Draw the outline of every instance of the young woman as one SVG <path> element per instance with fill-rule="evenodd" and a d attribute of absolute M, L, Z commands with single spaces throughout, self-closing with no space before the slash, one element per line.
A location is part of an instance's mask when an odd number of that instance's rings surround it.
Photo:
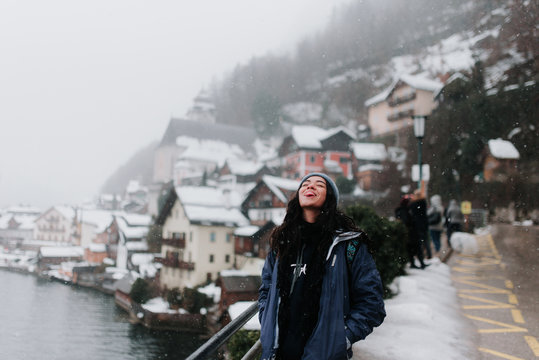
<path fill-rule="evenodd" d="M 262 359 L 310 359 L 323 360 L 352 358 L 351 344 L 363 339 L 382 323 L 385 315 L 382 284 L 373 259 L 367 248 L 368 237 L 356 227 L 352 220 L 337 209 L 338 190 L 334 182 L 324 173 L 311 173 L 303 178 L 296 194 L 289 203 L 283 223 L 274 230 L 271 236 L 271 251 L 266 260 L 262 273 L 262 283 L 259 293 L 259 316 L 261 327 Z"/>

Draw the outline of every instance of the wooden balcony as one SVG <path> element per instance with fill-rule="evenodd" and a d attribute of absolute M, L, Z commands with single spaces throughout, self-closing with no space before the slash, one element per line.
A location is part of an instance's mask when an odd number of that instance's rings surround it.
<path fill-rule="evenodd" d="M 415 93 L 410 93 L 410 94 L 399 97 L 393 97 L 389 99 L 388 100 L 388 105 L 391 107 L 393 107 L 416 99 L 416 93 L 414 92 Z"/>
<path fill-rule="evenodd" d="M 185 238 L 163 238 L 162 241 L 162 245 L 165 245 L 181 249 L 185 249 L 186 243 Z"/>
<path fill-rule="evenodd" d="M 195 264 L 191 262 L 187 262 L 172 258 L 155 258 L 154 261 L 158 263 L 161 263 L 163 266 L 185 270 L 194 271 L 195 267 Z"/>
<path fill-rule="evenodd" d="M 410 109 L 410 110 L 403 111 L 396 113 L 392 114 L 387 117 L 388 121 L 396 121 L 405 118 L 412 117 L 413 114 L 414 116 L 414 111 Z"/>

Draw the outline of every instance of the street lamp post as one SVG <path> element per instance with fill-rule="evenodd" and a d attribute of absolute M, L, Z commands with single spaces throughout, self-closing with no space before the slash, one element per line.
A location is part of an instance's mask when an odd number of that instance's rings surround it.
<path fill-rule="evenodd" d="M 413 115 L 414 134 L 418 141 L 418 157 L 419 175 L 418 188 L 421 189 L 422 173 L 422 141 L 424 136 L 425 128 L 425 124 L 426 116 L 420 115 Z"/>

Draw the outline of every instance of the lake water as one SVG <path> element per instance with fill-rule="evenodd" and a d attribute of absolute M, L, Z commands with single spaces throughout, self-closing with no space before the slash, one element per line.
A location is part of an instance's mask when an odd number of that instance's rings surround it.
<path fill-rule="evenodd" d="M 127 315 L 124 311 L 116 307 L 113 297 L 93 290 L 68 286 L 57 282 L 40 279 L 31 275 L 11 272 L 0 268 L 0 359 L 11 360 L 56 359 L 60 360 L 87 359 L 184 359 L 203 343 L 199 336 L 177 332 L 151 331 L 142 326 L 129 323 Z"/>

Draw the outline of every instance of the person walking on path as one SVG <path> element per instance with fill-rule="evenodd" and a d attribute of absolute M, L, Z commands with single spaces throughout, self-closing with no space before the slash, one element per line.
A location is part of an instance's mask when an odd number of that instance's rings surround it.
<path fill-rule="evenodd" d="M 262 272 L 262 284 L 259 291 L 259 317 L 261 328 L 262 359 L 296 360 L 301 359 L 310 360 L 349 359 L 352 355 L 352 344 L 363 339 L 382 323 L 385 317 L 382 282 L 368 247 L 369 240 L 366 234 L 356 227 L 353 220 L 337 209 L 339 192 L 332 179 L 321 173 L 310 173 L 303 178 L 295 195 L 289 202 L 283 223 L 271 233 L 271 250 L 266 259 Z M 349 258 L 350 251 L 355 255 Z"/>
<path fill-rule="evenodd" d="M 450 202 L 445 214 L 446 220 L 447 233 L 448 245 L 451 249 L 451 244 L 450 240 L 453 233 L 461 231 L 464 221 L 464 217 L 456 200 L 452 199 Z"/>
<path fill-rule="evenodd" d="M 440 252 L 441 246 L 441 234 L 443 230 L 443 214 L 444 210 L 442 204 L 442 200 L 440 195 L 433 195 L 430 199 L 430 206 L 427 212 L 430 237 L 432 240 L 436 253 Z"/>
<path fill-rule="evenodd" d="M 422 185 L 421 189 L 415 190 L 409 205 L 409 210 L 411 218 L 411 232 L 410 236 L 415 250 L 415 255 L 419 260 L 421 268 L 423 269 L 428 265 L 425 265 L 424 260 L 423 248 L 425 248 L 429 260 L 432 256 L 432 254 L 428 240 L 428 228 L 427 205 Z M 416 267 L 413 262 L 410 267 Z"/>
<path fill-rule="evenodd" d="M 406 249 L 411 266 L 415 267 L 414 257 L 416 253 L 417 244 L 415 243 L 416 239 L 412 237 L 412 220 L 409 208 L 410 200 L 412 195 L 406 194 L 401 197 L 399 205 L 395 210 L 395 218 L 402 222 L 406 229 L 406 236 L 405 243 Z"/>

